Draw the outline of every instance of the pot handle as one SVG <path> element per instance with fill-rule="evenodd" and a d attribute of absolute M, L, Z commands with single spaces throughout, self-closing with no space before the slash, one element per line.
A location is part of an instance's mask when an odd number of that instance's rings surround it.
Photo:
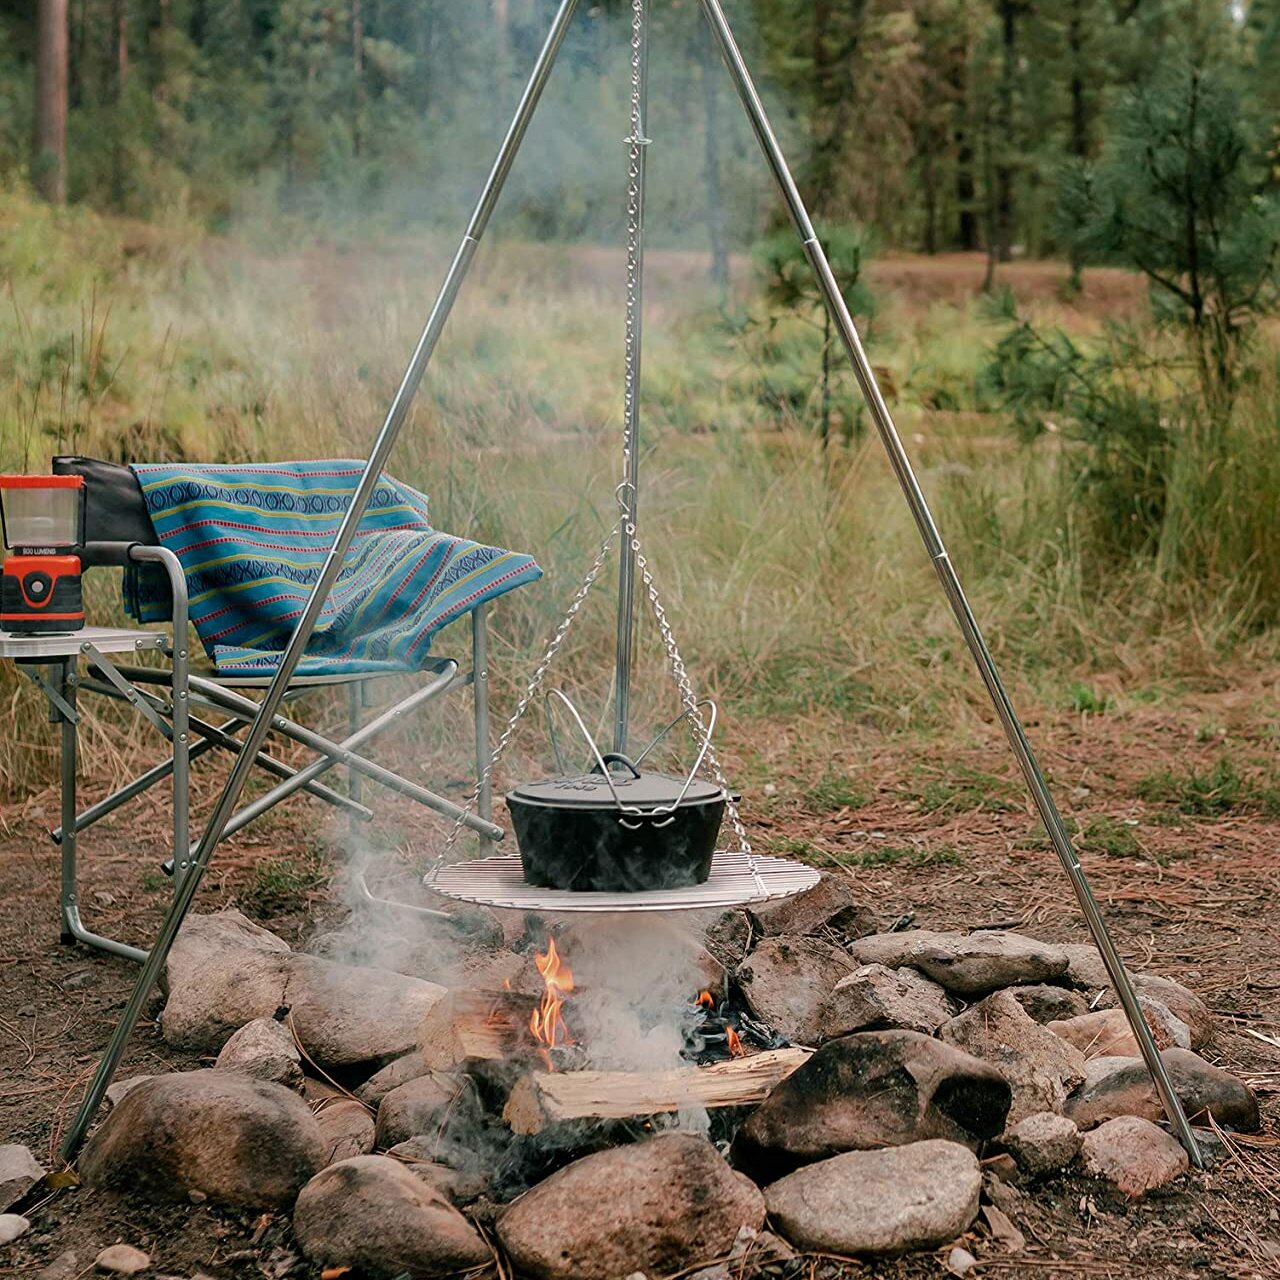
<path fill-rule="evenodd" d="M 624 803 L 615 786 L 607 763 L 608 759 L 620 759 L 631 767 L 638 778 L 639 772 L 635 765 L 625 757 L 612 753 L 608 756 L 603 755 L 573 702 L 560 690 L 551 690 L 545 695 L 544 704 L 548 724 L 551 729 L 554 750 L 559 767 L 563 768 L 563 761 L 554 732 L 550 706 L 551 699 L 555 698 L 566 707 L 591 750 L 596 762 L 593 772 L 598 772 L 602 775 L 620 813 L 643 817 L 645 811 L 635 806 L 630 806 Z"/>
<path fill-rule="evenodd" d="M 705 759 L 718 718 L 718 706 L 712 699 L 703 699 L 684 711 L 667 725 L 645 748 L 636 759 L 635 766 L 639 765 L 652 750 L 682 721 L 691 717 L 695 708 L 710 707 L 710 722 L 706 728 L 698 755 L 677 797 L 670 805 L 649 810 L 653 814 L 673 814 L 682 802 Z"/>
<path fill-rule="evenodd" d="M 617 763 L 625 766 L 636 779 L 640 778 L 641 774 L 636 762 L 632 761 L 631 757 L 619 752 L 610 752 L 602 754 L 601 759 L 605 765 Z M 593 772 L 599 772 L 599 764 L 593 768 Z"/>

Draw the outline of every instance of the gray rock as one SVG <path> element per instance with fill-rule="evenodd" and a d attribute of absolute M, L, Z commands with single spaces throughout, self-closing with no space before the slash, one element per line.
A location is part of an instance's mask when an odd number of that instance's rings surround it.
<path fill-rule="evenodd" d="M 215 1065 L 218 1069 L 238 1071 L 258 1079 L 271 1081 L 296 1090 L 302 1088 L 303 1078 L 300 1054 L 289 1030 L 274 1018 L 257 1018 L 244 1025 L 229 1038 L 218 1055 Z"/>
<path fill-rule="evenodd" d="M 390 1059 L 414 1049 L 420 1020 L 445 991 L 435 984 L 387 970 L 358 967 L 291 952 L 285 943 L 233 910 L 212 915 L 190 917 L 179 934 L 165 967 L 168 998 L 159 1022 L 167 1042 L 197 1052 L 216 1053 L 234 1031 L 256 1018 L 270 1018 L 280 1007 L 290 1007 L 295 1031 L 310 1057 L 327 1070 Z"/>
<path fill-rule="evenodd" d="M 848 876 L 823 873 L 816 887 L 796 895 L 748 909 L 759 934 L 767 937 L 788 935 L 793 936 L 821 934 L 843 944 L 872 933 L 877 929 L 876 917 L 858 891 L 854 882 Z"/>
<path fill-rule="evenodd" d="M 801 1027 L 812 1018 L 837 981 L 855 968 L 853 961 L 838 947 L 821 939 L 805 937 L 772 937 L 763 940 L 738 970 L 737 981 L 752 1014 L 789 1039 L 799 1039 Z"/>
<path fill-rule="evenodd" d="M 21 1215 L 3 1212 L 0 1216 L 0 1245 L 11 1243 L 25 1233 L 30 1227 L 30 1220 Z"/>
<path fill-rule="evenodd" d="M 1068 957 L 1067 980 L 1074 986 L 1081 989 L 1095 992 L 1108 985 L 1110 979 L 1100 954 L 1093 942 L 1060 944 L 1060 948 Z"/>
<path fill-rule="evenodd" d="M 428 1010 L 445 994 L 445 988 L 423 980 L 387 970 L 350 966 L 302 954 L 291 957 L 286 1003 L 290 1005 L 295 1028 L 308 1055 L 325 1069 L 344 1068 L 367 1062 L 381 1062 L 403 1055 L 416 1047 L 420 1025 Z"/>
<path fill-rule="evenodd" d="M 346 1267 L 375 1277 L 392 1277 L 407 1273 L 414 1276 L 438 1276 L 477 1268 L 491 1262 L 491 1252 L 469 1222 L 436 1190 L 396 1161 L 383 1156 L 366 1155 L 332 1164 L 314 1177 L 299 1193 L 293 1215 L 294 1233 L 302 1252 L 318 1267 Z"/>
<path fill-rule="evenodd" d="M 1070 1019 L 1088 1012 L 1087 1003 L 1080 993 L 1071 989 L 1047 984 L 1032 984 L 1010 988 L 1011 992 L 1032 1019 L 1041 1024 Z"/>
<path fill-rule="evenodd" d="M 1153 1121 L 1163 1119 L 1164 1113 L 1144 1061 L 1139 1058 L 1097 1058 L 1087 1062 L 1085 1082 L 1068 1098 L 1063 1111 L 1084 1131 L 1119 1116 L 1136 1115 Z M 1189 1050 L 1174 1048 L 1161 1052 L 1174 1088 L 1190 1121 L 1204 1123 L 1204 1116 L 1210 1116 L 1221 1126 L 1247 1132 L 1257 1131 L 1260 1123 L 1257 1099 L 1251 1090 L 1231 1074 L 1209 1064 Z"/>
<path fill-rule="evenodd" d="M 861 963 L 881 963 L 893 969 L 907 964 L 918 969 L 951 992 L 969 998 L 1015 984 L 1040 982 L 1061 977 L 1067 972 L 1068 958 L 1061 948 L 1019 934 L 995 930 L 961 934 L 922 930 L 876 935 L 860 939 L 851 946 L 851 951 Z"/>
<path fill-rule="evenodd" d="M 0 1210 L 6 1210 L 25 1196 L 37 1182 L 44 1178 L 46 1172 L 27 1147 L 20 1144 L 2 1144 L 0 1148 Z"/>
<path fill-rule="evenodd" d="M 287 944 L 234 909 L 213 914 L 188 916 L 177 936 L 166 962 L 164 985 L 168 996 L 160 1021 L 162 1032 L 168 1042 L 196 1052 L 216 1054 L 232 1033 L 255 1018 L 269 1017 L 286 1002 L 290 949 Z"/>
<path fill-rule="evenodd" d="M 468 1077 L 440 1072 L 432 1073 L 416 1078 L 388 1092 L 378 1107 L 376 1127 L 376 1145 L 381 1148 L 390 1147 L 416 1136 L 438 1132 L 446 1119 L 464 1120 L 470 1118 L 479 1119 L 481 1108 L 474 1084 Z"/>
<path fill-rule="evenodd" d="M 978 1213 L 981 1175 L 977 1159 L 968 1148 L 949 1141 L 931 1140 L 883 1150 L 849 1152 L 805 1167 L 766 1187 L 765 1197 L 769 1215 L 789 1241 L 803 1249 L 827 1251 L 845 1255 L 885 1255 L 933 1248 L 954 1239 L 969 1227 Z"/>
<path fill-rule="evenodd" d="M 865 1029 L 898 1028 L 931 1034 L 954 1014 L 955 1007 L 942 987 L 909 968 L 891 970 L 882 965 L 872 964 L 859 967 L 838 982 L 831 992 L 802 1024 L 797 1038 L 804 1044 L 817 1044 Z"/>
<path fill-rule="evenodd" d="M 146 1253 L 130 1245 L 118 1243 L 102 1250 L 94 1261 L 98 1270 L 121 1275 L 134 1275 L 151 1267 L 151 1259 Z"/>
<path fill-rule="evenodd" d="M 154 1077 L 148 1075 L 140 1075 L 116 1081 L 108 1087 L 104 1095 L 108 1110 L 119 1103 L 131 1090 Z"/>
<path fill-rule="evenodd" d="M 1082 1140 L 1080 1132 L 1074 1122 L 1065 1116 L 1050 1112 L 1038 1112 L 1024 1118 L 1003 1136 L 1003 1144 L 1013 1156 L 1020 1168 L 1032 1176 L 1042 1176 L 1056 1172 L 1070 1165 L 1079 1153 Z"/>
<path fill-rule="evenodd" d="M 1141 1050 L 1123 1009 L 1117 1007 L 1093 1011 L 1065 1020 L 1049 1022 L 1047 1028 L 1081 1051 L 1086 1059 L 1103 1056 L 1140 1056 Z M 1190 1047 L 1190 1029 L 1160 1002 L 1140 996 L 1139 1000 L 1145 1019 L 1158 1048 Z"/>
<path fill-rule="evenodd" d="M 399 1160 L 416 1175 L 434 1187 L 456 1204 L 470 1203 L 485 1194 L 489 1181 L 488 1174 L 476 1169 L 460 1170 L 438 1160 L 438 1144 L 433 1137 L 417 1136 L 390 1148 L 386 1154 L 391 1158 Z"/>
<path fill-rule="evenodd" d="M 1189 1048 L 1199 1051 L 1212 1041 L 1214 1030 L 1212 1014 L 1202 999 L 1180 983 L 1156 974 L 1139 972 L 1130 974 L 1135 990 L 1140 997 L 1159 1002 L 1188 1027 L 1190 1039 Z M 1099 1009 L 1118 1005 L 1118 999 L 1111 989 L 1103 992 L 1098 1004 Z"/>
<path fill-rule="evenodd" d="M 1087 1134 L 1083 1140 L 1082 1157 L 1087 1171 L 1106 1179 L 1130 1199 L 1140 1199 L 1149 1191 L 1168 1184 L 1190 1168 L 1188 1156 L 1178 1141 L 1171 1135 L 1148 1120 L 1135 1116 L 1123 1116 L 1106 1122 Z"/>
<path fill-rule="evenodd" d="M 740 1129 L 733 1147 L 734 1163 L 764 1182 L 803 1165 L 847 1151 L 899 1145 L 940 1137 L 974 1147 L 1004 1131 L 1012 1094 L 1009 1084 L 994 1067 L 952 1046 L 917 1032 L 895 1030 L 858 1033 L 826 1044 L 772 1092 Z"/>
<path fill-rule="evenodd" d="M 416 1049 L 397 1058 L 377 1072 L 355 1091 L 356 1098 L 376 1109 L 387 1093 L 403 1084 L 429 1073 L 430 1069 L 424 1061 L 420 1052 Z"/>
<path fill-rule="evenodd" d="M 257 1209 L 289 1207 L 302 1184 L 325 1162 L 319 1125 L 301 1097 L 284 1087 L 232 1072 L 210 1069 L 154 1077 L 134 1089 L 115 1107 L 84 1149 L 78 1168 L 89 1186 L 122 1190 L 169 1200 L 185 1200 L 192 1191 L 204 1192 L 216 1204 Z"/>
<path fill-rule="evenodd" d="M 325 1151 L 325 1164 L 331 1164 L 371 1152 L 375 1144 L 375 1119 L 368 1107 L 353 1099 L 344 1099 L 321 1107 L 315 1114 Z"/>
<path fill-rule="evenodd" d="M 764 1217 L 764 1198 L 748 1179 L 732 1170 L 708 1140 L 688 1134 L 668 1133 L 633 1145 L 602 1151 L 566 1166 L 514 1201 L 498 1220 L 496 1232 L 518 1270 L 541 1280 L 611 1280 L 641 1269 L 651 1275 L 665 1275 L 685 1267 L 692 1259 L 721 1257 L 731 1248 L 741 1227 L 761 1228 Z"/>
<path fill-rule="evenodd" d="M 1038 1111 L 1061 1111 L 1069 1092 L 1085 1079 L 1084 1059 L 1077 1049 L 1032 1020 L 1009 990 L 992 994 L 940 1028 L 942 1040 L 994 1065 L 1013 1088 L 1013 1099 L 1007 1120 L 1011 1125 Z"/>

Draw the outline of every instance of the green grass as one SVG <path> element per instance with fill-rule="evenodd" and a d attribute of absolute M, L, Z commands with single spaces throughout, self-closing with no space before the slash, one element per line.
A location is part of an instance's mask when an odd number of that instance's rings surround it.
<path fill-rule="evenodd" d="M 256 865 L 252 884 L 239 895 L 241 904 L 251 916 L 268 919 L 306 909 L 313 894 L 327 883 L 327 873 L 317 861 L 301 862 L 288 858 L 273 858 Z"/>
<path fill-rule="evenodd" d="M 1080 682 L 1074 682 L 1069 689 L 1069 704 L 1072 710 L 1081 713 L 1102 714 L 1111 708 L 1112 702 L 1107 694 Z"/>
<path fill-rule="evenodd" d="M 843 775 L 830 770 L 802 794 L 802 798 L 806 809 L 816 814 L 824 814 L 847 808 L 852 809 L 862 808 L 871 798 L 871 792 L 855 784 Z"/>
<path fill-rule="evenodd" d="M 1019 808 L 1017 788 L 1009 781 L 992 774 L 960 764 L 951 764 L 944 772 L 906 789 L 903 794 L 916 802 L 923 811 L 934 813 L 957 813 L 981 810 L 992 811 L 1011 811 Z"/>
<path fill-rule="evenodd" d="M 1178 771 L 1165 769 L 1150 773 L 1139 781 L 1136 794 L 1148 803 L 1169 806 L 1188 816 L 1203 818 L 1214 818 L 1237 812 L 1257 811 L 1268 817 L 1280 815 L 1280 787 L 1266 772 L 1260 777 L 1244 773 L 1229 756 L 1222 756 L 1206 772 L 1194 768 Z"/>
<path fill-rule="evenodd" d="M 1142 849 L 1133 828 L 1124 822 L 1107 816 L 1103 816 L 1089 820 L 1080 832 L 1077 843 L 1083 851 L 1117 857 L 1127 857 L 1140 856 Z"/>
<path fill-rule="evenodd" d="M 789 725 L 788 758 L 820 776 L 806 800 L 817 812 L 855 806 L 862 789 L 822 778 L 830 742 L 964 735 L 991 712 L 877 441 L 820 452 L 803 412 L 771 406 L 769 387 L 785 384 L 802 400 L 794 335 L 778 334 L 785 368 L 760 368 L 708 301 L 696 270 L 669 268 L 646 336 L 642 540 L 694 682 L 719 702 L 726 759 L 752 758 L 765 720 Z M 41 469 L 53 452 L 74 450 L 120 460 L 235 460 L 364 455 L 391 399 L 452 247 L 428 235 L 265 250 L 173 226 L 158 227 L 45 208 L 0 191 L 0 470 Z M 897 306 L 886 297 L 871 357 L 896 369 L 901 430 L 973 605 L 1019 704 L 1062 706 L 1064 667 L 1102 710 L 1099 674 L 1123 670 L 1133 688 L 1175 690 L 1247 646 L 1252 662 L 1273 661 L 1278 645 L 1219 583 L 1241 565 L 1270 565 L 1276 500 L 1264 504 L 1275 430 L 1274 381 L 1262 376 L 1218 469 L 1228 498 L 1252 514 L 1253 550 L 1222 541 L 1216 576 L 1170 582 L 1156 565 L 1093 565 L 1063 517 L 1057 452 L 1020 448 L 972 390 L 983 353 L 1005 322 L 972 305 Z M 508 713 L 614 517 L 620 407 L 616 262 L 596 250 L 506 242 L 487 237 L 388 468 L 428 492 L 438 527 L 536 553 L 546 578 L 502 600 L 493 612 L 492 685 L 495 715 Z M 42 702 L 8 665 L 0 665 L 0 696 L 13 730 L 0 738 L 0 797 L 22 797 L 52 778 L 54 754 Z M 614 594 L 608 572 L 580 614 L 550 678 L 574 692 L 591 724 L 607 711 Z M 119 708 L 85 698 L 84 756 L 106 783 L 160 757 Z M 1022 796 L 1009 782 L 974 769 L 924 775 L 906 794 L 932 814 L 1019 808 Z M 678 710 L 654 621 L 640 617 L 633 698 L 637 739 Z M 416 721 L 402 739 L 406 753 L 459 773 L 469 764 L 465 734 L 448 718 Z M 511 768 L 546 766 L 545 730 L 531 715 L 512 741 Z M 119 620 L 118 582 L 98 570 L 86 580 L 95 622 Z M 466 655 L 466 636 L 445 631 L 438 651 Z M 1210 511 L 1185 537 L 1218 529 Z"/>

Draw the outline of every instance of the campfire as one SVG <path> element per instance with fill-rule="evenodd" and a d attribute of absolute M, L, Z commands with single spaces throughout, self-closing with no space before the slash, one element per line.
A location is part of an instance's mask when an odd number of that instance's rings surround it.
<path fill-rule="evenodd" d="M 555 1070 L 553 1051 L 559 1048 L 576 1044 L 561 1014 L 566 998 L 575 988 L 572 971 L 561 959 L 553 936 L 548 936 L 546 950 L 535 954 L 536 968 L 546 986 L 539 1005 L 530 1016 L 529 1029 L 539 1048 L 539 1053 L 548 1070 Z"/>

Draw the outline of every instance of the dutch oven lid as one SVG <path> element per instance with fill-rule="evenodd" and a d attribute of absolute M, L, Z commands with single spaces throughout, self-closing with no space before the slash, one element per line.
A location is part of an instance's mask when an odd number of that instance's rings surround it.
<path fill-rule="evenodd" d="M 522 784 L 511 791 L 508 798 L 521 802 L 556 808 L 601 808 L 616 809 L 616 803 L 607 781 L 598 769 L 582 775 L 554 777 Z M 609 776 L 622 804 L 643 809 L 672 805 L 685 784 L 685 779 L 656 772 L 634 772 L 614 769 Z M 696 777 L 690 784 L 681 803 L 681 808 L 725 799 L 725 793 L 718 785 Z"/>

